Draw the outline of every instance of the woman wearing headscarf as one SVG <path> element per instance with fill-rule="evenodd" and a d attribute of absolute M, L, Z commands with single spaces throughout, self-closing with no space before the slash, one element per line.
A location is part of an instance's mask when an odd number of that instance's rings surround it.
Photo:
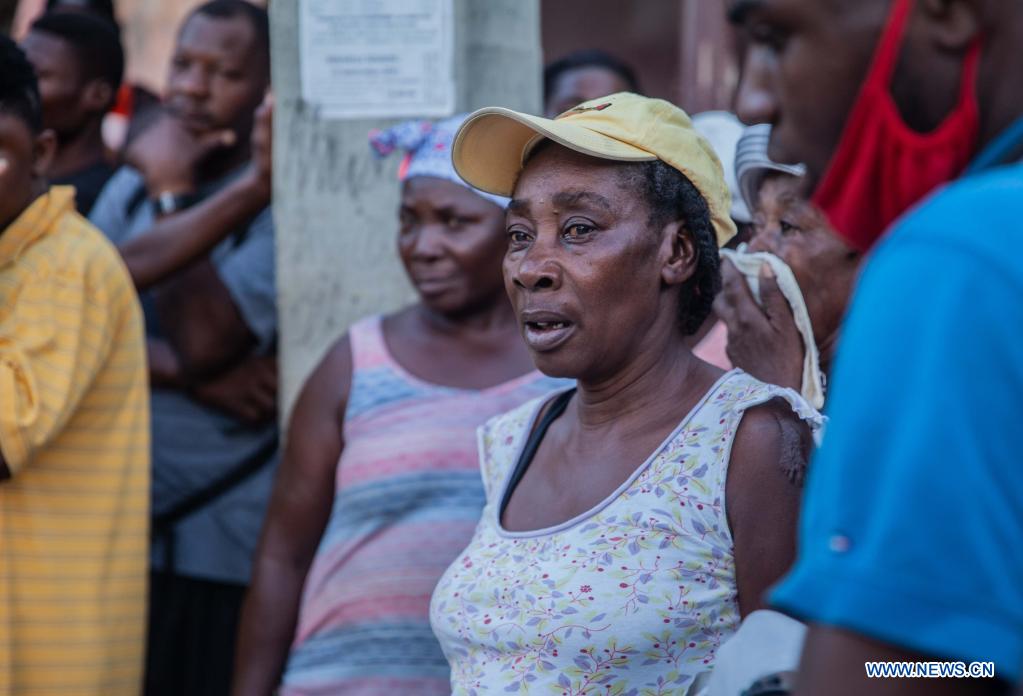
<path fill-rule="evenodd" d="M 803 167 L 772 162 L 767 153 L 771 125 L 764 124 L 748 127 L 738 142 L 735 167 L 740 193 L 753 214 L 753 235 L 749 243 L 736 252 L 722 251 L 726 258 L 722 265 L 723 288 L 713 307 L 726 328 L 727 356 L 732 364 L 763 380 L 798 390 L 817 408 L 823 407 L 826 377 L 832 361 L 840 327 L 863 256 L 837 236 L 822 213 L 807 200 L 803 188 Z"/>
<path fill-rule="evenodd" d="M 235 685 L 236 694 L 307 694 L 448 694 L 448 666 L 428 623 L 428 601 L 437 579 L 471 536 L 484 501 L 476 457 L 476 427 L 488 418 L 551 390 L 558 384 L 533 370 L 500 278 L 504 241 L 504 199 L 469 188 L 452 170 L 450 144 L 462 116 L 438 123 L 413 122 L 371 136 L 372 145 L 381 154 L 404 149 L 398 250 L 420 301 L 394 314 L 360 320 L 330 349 L 307 382 L 293 412 L 285 456 L 275 487 L 255 567 L 254 582 L 243 612 Z"/>
<path fill-rule="evenodd" d="M 729 197 L 717 158 L 683 112 L 666 102 L 623 93 L 585 103 L 551 121 L 495 107 L 476 112 L 461 128 L 454 147 L 454 161 L 462 177 L 484 191 L 513 196 L 506 220 L 505 282 L 524 338 L 537 367 L 547 375 L 577 379 L 577 385 L 531 402 L 488 423 L 481 431 L 481 464 L 488 500 L 475 536 L 439 582 L 431 607 L 431 621 L 451 664 L 454 694 L 511 692 L 592 694 L 679 693 L 714 659 L 716 648 L 734 631 L 741 617 L 762 605 L 764 590 L 785 571 L 793 558 L 799 489 L 791 479 L 806 457 L 809 431 L 799 419 L 818 425 L 818 415 L 794 391 L 765 384 L 740 371 L 725 372 L 694 357 L 683 339 L 704 322 L 719 284 L 718 248 L 734 234 Z"/>

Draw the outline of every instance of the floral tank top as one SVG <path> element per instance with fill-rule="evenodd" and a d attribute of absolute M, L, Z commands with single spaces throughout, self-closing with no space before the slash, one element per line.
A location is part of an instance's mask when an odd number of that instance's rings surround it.
<path fill-rule="evenodd" d="M 733 544 L 725 509 L 725 484 L 732 443 L 745 409 L 781 397 L 816 431 L 822 417 L 793 390 L 767 385 L 736 369 L 724 375 L 630 478 L 594 509 L 556 526 L 529 532 L 509 532 L 500 527 L 499 512 L 511 474 L 547 396 L 489 421 L 479 432 L 481 466 L 488 500 L 471 543 L 442 576 L 431 601 L 431 623 L 451 665 L 453 694 L 525 693 L 544 694 L 683 694 L 696 674 L 710 668 L 717 649 L 739 625 Z"/>

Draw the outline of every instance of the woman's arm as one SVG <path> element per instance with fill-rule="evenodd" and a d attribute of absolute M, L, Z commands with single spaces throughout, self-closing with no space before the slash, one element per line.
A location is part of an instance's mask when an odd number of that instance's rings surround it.
<path fill-rule="evenodd" d="M 783 401 L 772 401 L 767 404 L 749 409 L 743 417 L 734 440 L 726 487 L 726 506 L 734 544 L 739 610 L 743 618 L 751 612 L 765 607 L 765 591 L 787 571 L 794 561 L 802 475 L 812 446 L 808 428 Z"/>
<path fill-rule="evenodd" d="M 304 386 L 291 417 L 284 458 L 276 480 L 254 567 L 253 582 L 243 607 L 236 658 L 233 692 L 236 696 L 271 696 L 278 686 L 293 639 L 304 581 L 328 520 L 333 502 L 336 466 L 343 448 L 342 423 L 351 383 L 352 361 L 349 339 L 345 336 L 330 349 Z"/>

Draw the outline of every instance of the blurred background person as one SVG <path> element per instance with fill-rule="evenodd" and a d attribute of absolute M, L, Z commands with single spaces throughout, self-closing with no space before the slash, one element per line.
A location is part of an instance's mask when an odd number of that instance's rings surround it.
<path fill-rule="evenodd" d="M 123 149 L 130 137 L 140 129 L 150 111 L 159 104 L 159 99 L 151 90 L 128 80 L 123 80 L 119 85 L 114 103 L 102 121 L 102 137 L 109 159 L 114 162 L 119 162 Z M 123 46 L 122 33 L 113 0 L 47 0 L 45 7 L 45 14 L 70 14 L 87 15 L 109 22 L 118 35 L 118 43 Z"/>
<path fill-rule="evenodd" d="M 772 123 L 769 153 L 777 161 L 807 165 L 807 190 L 849 246 L 869 253 L 844 322 L 831 386 L 828 430 L 811 469 L 802 515 L 798 562 L 770 597 L 774 605 L 811 624 L 797 681 L 799 694 L 963 695 L 1007 693 L 1023 676 L 1023 553 L 1023 476 L 1020 449 L 1023 256 L 1016 252 L 1023 201 L 1023 107 L 1018 97 L 1023 89 L 1023 4 L 955 0 L 942 3 L 881 0 L 829 3 L 811 0 L 732 1 L 731 16 L 750 41 L 736 108 L 744 121 Z M 866 679 L 865 661 L 994 661 L 997 679 Z"/>
<path fill-rule="evenodd" d="M 635 72 L 629 65 L 609 54 L 599 50 L 585 50 L 570 54 L 546 66 L 543 75 L 545 116 L 552 118 L 580 103 L 599 97 L 625 91 L 639 93 L 640 87 Z"/>
<path fill-rule="evenodd" d="M 225 694 L 229 690 L 237 621 L 270 489 L 277 450 L 275 344 L 277 325 L 270 176 L 269 107 L 258 110 L 269 85 L 268 20 L 265 11 L 241 0 L 216 0 L 199 6 L 183 23 L 169 70 L 166 99 L 157 119 L 130 144 L 126 165 L 112 177 L 92 212 L 92 221 L 115 241 L 142 296 L 147 322 L 152 396 L 154 549 L 146 687 L 147 694 Z"/>
<path fill-rule="evenodd" d="M 372 136 L 374 145 L 383 155 L 397 148 L 409 152 L 401 167 L 402 186 L 398 251 L 420 301 L 394 314 L 360 320 L 332 347 L 306 383 L 292 416 L 288 443 L 261 543 L 254 584 L 246 603 L 238 653 L 235 695 L 314 694 L 450 694 L 449 666 L 429 625 L 428 606 L 436 581 L 472 535 L 485 499 L 476 453 L 476 428 L 490 418 L 561 385 L 535 371 L 523 344 L 500 275 L 505 246 L 504 199 L 467 187 L 451 165 L 451 140 L 464 115 L 436 123 L 414 121 Z"/>
<path fill-rule="evenodd" d="M 0 467 L 0 694 L 77 694 L 89 696 L 132 696 L 138 693 L 142 676 L 145 630 L 149 463 L 147 391 L 142 314 L 128 273 L 112 246 L 76 212 L 71 188 L 48 186 L 45 176 L 57 143 L 53 133 L 43 129 L 41 101 L 32 66 L 11 39 L 0 36 Z"/>
<path fill-rule="evenodd" d="M 762 124 L 746 129 L 737 145 L 736 164 L 737 187 L 753 214 L 753 235 L 746 248 L 750 253 L 769 252 L 791 269 L 807 313 L 821 373 L 825 376 L 831 371 L 840 329 L 863 256 L 839 237 L 822 213 L 805 197 L 804 167 L 775 163 L 768 155 L 770 125 Z M 783 296 L 776 294 L 774 285 L 763 286 L 759 300 L 755 298 L 748 281 L 730 260 L 722 263 L 723 290 L 715 300 L 715 312 L 725 330 L 727 362 L 765 381 L 805 391 L 804 359 L 808 348 L 797 327 L 792 308 Z"/>
<path fill-rule="evenodd" d="M 124 60 L 119 34 L 112 22 L 87 14 L 63 12 L 47 14 L 36 21 L 23 41 L 22 46 L 36 70 L 42 102 L 44 127 L 53 130 L 57 137 L 57 150 L 49 174 L 52 184 L 73 186 L 76 191 L 76 207 L 84 215 L 88 215 L 99 193 L 114 171 L 104 147 L 102 129 L 104 118 L 113 106 L 122 81 Z"/>

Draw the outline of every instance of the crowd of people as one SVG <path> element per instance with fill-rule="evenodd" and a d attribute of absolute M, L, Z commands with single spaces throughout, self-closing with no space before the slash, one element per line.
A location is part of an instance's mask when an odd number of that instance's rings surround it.
<path fill-rule="evenodd" d="M 647 96 L 630 66 L 599 50 L 571 54 L 545 68 L 543 115 L 491 107 L 433 122 L 416 120 L 366 134 L 370 153 L 401 159 L 397 253 L 418 298 L 398 312 L 361 318 L 328 349 L 303 386 L 284 433 L 278 433 L 269 18 L 245 0 L 209 0 L 181 23 L 161 100 L 123 82 L 125 61 L 112 3 L 52 0 L 19 44 L 0 36 L 0 696 L 45 694 L 219 696 L 536 693 L 701 695 L 1012 694 L 1023 685 L 1023 473 L 1019 463 L 1023 262 L 1011 249 L 1015 215 L 1023 206 L 1022 5 L 974 0 L 728 0 L 724 9 L 740 37 L 742 70 L 733 113 L 686 114 L 679 106 Z M 867 662 L 910 664 L 917 677 L 939 662 L 984 678 L 868 678 Z"/>

